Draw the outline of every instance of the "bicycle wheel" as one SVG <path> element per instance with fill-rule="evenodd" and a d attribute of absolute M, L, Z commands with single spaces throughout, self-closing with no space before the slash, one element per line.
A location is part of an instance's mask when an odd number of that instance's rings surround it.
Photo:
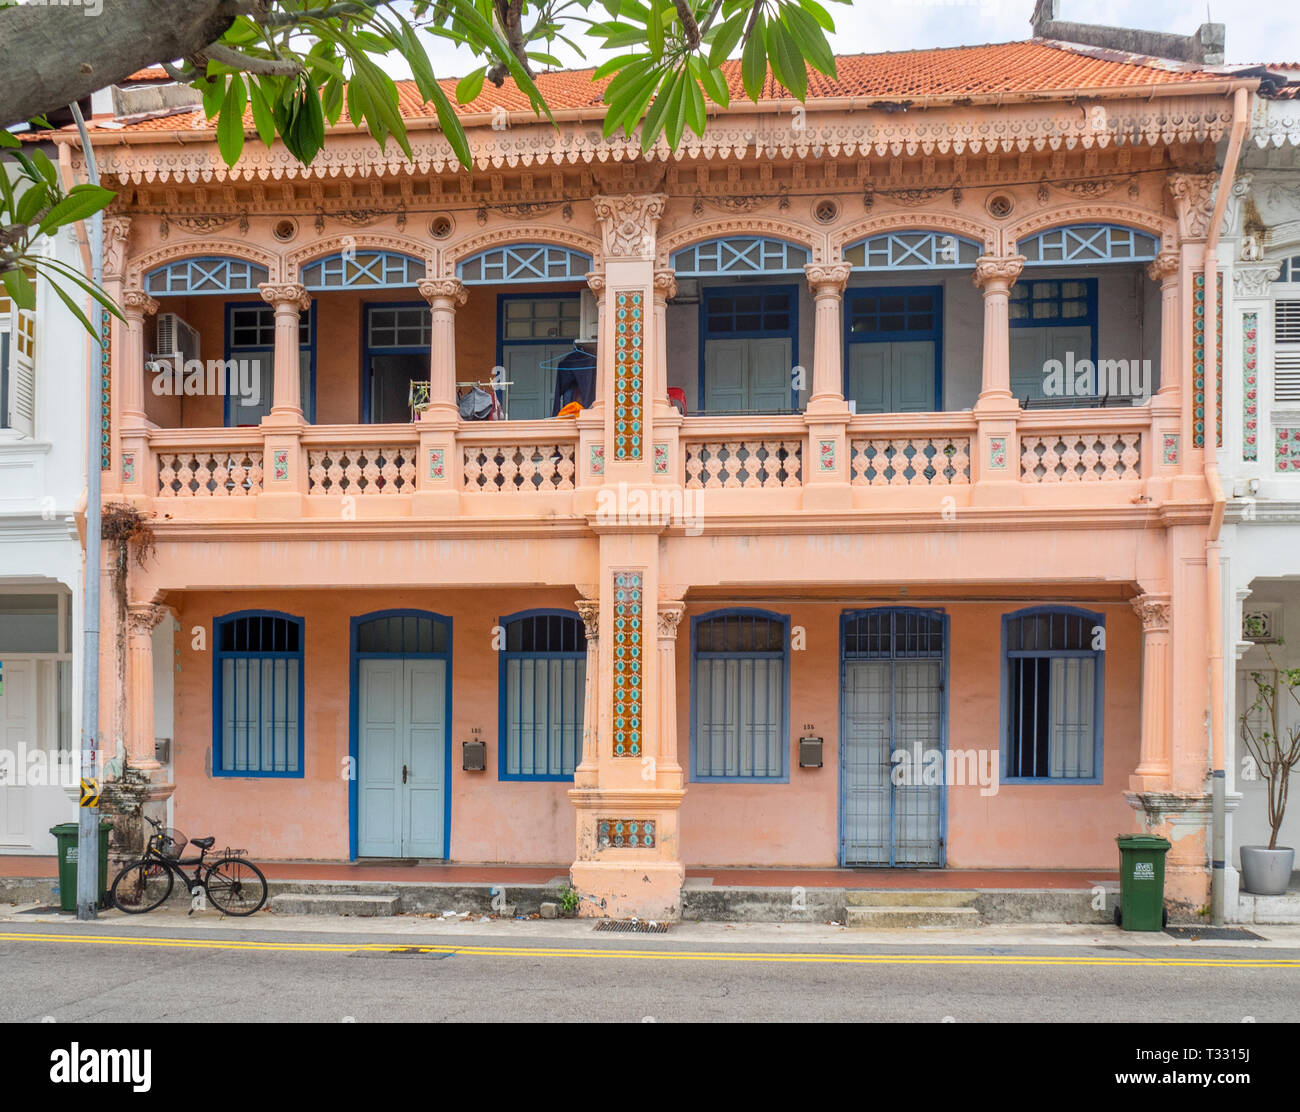
<path fill-rule="evenodd" d="M 146 858 L 127 866 L 121 870 L 113 882 L 110 894 L 112 905 L 127 913 L 143 913 L 153 910 L 165 902 L 172 892 L 174 880 L 171 870 L 157 861 Z"/>
<path fill-rule="evenodd" d="M 259 868 L 243 858 L 234 857 L 218 860 L 209 868 L 204 881 L 208 896 L 216 908 L 225 914 L 236 916 L 248 916 L 260 909 L 267 898 L 267 883 Z"/>

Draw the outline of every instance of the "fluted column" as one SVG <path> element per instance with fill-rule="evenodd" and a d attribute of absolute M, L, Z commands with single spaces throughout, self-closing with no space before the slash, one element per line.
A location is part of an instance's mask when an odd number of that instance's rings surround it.
<path fill-rule="evenodd" d="M 157 301 L 141 289 L 127 289 L 122 296 L 122 307 L 126 322 L 120 377 L 120 426 L 138 428 L 146 423 L 144 388 L 145 371 L 144 318 L 157 312 L 159 306 Z"/>
<path fill-rule="evenodd" d="M 599 655 L 599 599 L 579 599 L 575 605 L 584 625 L 587 646 L 584 697 L 584 711 L 581 759 L 575 773 L 575 785 L 594 784 L 597 766 L 599 737 L 599 686 L 600 678 Z"/>
<path fill-rule="evenodd" d="M 677 281 L 675 272 L 670 269 L 655 269 L 653 281 L 653 299 L 656 354 L 654 368 L 654 378 L 651 384 L 650 402 L 666 401 L 668 386 L 667 335 L 666 318 L 667 301 L 677 294 Z"/>
<path fill-rule="evenodd" d="M 154 604 L 131 604 L 128 608 L 128 702 L 129 726 L 126 744 L 130 765 L 150 772 L 161 767 L 155 758 L 153 662 L 152 632 L 167 615 L 166 607 Z"/>
<path fill-rule="evenodd" d="M 1171 722 L 1170 596 L 1145 594 L 1132 600 L 1131 605 L 1141 621 L 1143 629 L 1143 655 L 1141 701 L 1140 763 L 1130 779 L 1130 787 L 1137 792 L 1167 788 L 1172 770 L 1170 744 Z"/>
<path fill-rule="evenodd" d="M 421 279 L 417 288 L 429 304 L 431 315 L 430 372 L 430 405 L 424 416 L 426 420 L 441 417 L 456 417 L 455 383 L 456 377 L 455 320 L 457 308 L 466 304 L 468 293 L 462 282 L 455 278 Z"/>
<path fill-rule="evenodd" d="M 837 407 L 844 403 L 843 384 L 842 317 L 844 289 L 851 274 L 851 264 L 843 263 L 809 264 L 804 269 L 814 300 L 814 344 L 812 385 L 810 403 L 834 403 Z"/>
<path fill-rule="evenodd" d="M 681 770 L 678 760 L 677 745 L 678 711 L 676 689 L 676 638 L 679 625 L 685 611 L 685 603 L 673 600 L 660 600 L 657 611 L 659 666 L 659 726 L 657 746 L 658 773 L 662 776 L 677 777 L 678 783 L 667 786 L 680 786 Z"/>
<path fill-rule="evenodd" d="M 300 313 L 309 309 L 311 302 L 305 287 L 296 283 L 268 284 L 260 285 L 261 297 L 275 308 L 275 333 L 273 401 L 270 417 L 274 423 L 303 423 L 304 417 L 301 394 L 301 379 L 299 352 L 299 327 Z"/>
<path fill-rule="evenodd" d="M 1179 286 L 1180 254 L 1176 248 L 1165 248 L 1160 251 L 1155 260 L 1148 264 L 1147 273 L 1151 280 L 1161 282 L 1161 323 L 1160 394 L 1177 396 L 1180 392 L 1179 361 L 1181 335 L 1179 305 Z"/>
<path fill-rule="evenodd" d="M 974 282 L 983 292 L 984 312 L 982 370 L 982 384 L 976 408 L 1008 408 L 1015 402 L 1010 387 L 1009 302 L 1009 290 L 1021 273 L 1025 260 L 1024 255 L 982 256 L 977 261 Z"/>

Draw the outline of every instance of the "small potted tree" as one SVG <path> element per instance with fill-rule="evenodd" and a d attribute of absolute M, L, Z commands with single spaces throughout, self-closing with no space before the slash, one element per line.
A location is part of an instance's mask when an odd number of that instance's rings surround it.
<path fill-rule="evenodd" d="M 1294 866 L 1294 847 L 1278 847 L 1277 842 L 1287 805 L 1291 773 L 1300 763 L 1300 719 L 1284 724 L 1287 708 L 1300 711 L 1300 669 L 1280 669 L 1266 648 L 1273 673 L 1254 671 L 1249 675 L 1255 690 L 1255 700 L 1240 717 L 1241 732 L 1248 751 L 1265 781 L 1267 789 L 1267 816 L 1272 833 L 1267 846 L 1242 846 L 1240 850 L 1244 890 L 1256 895 L 1278 895 L 1286 893 Z"/>

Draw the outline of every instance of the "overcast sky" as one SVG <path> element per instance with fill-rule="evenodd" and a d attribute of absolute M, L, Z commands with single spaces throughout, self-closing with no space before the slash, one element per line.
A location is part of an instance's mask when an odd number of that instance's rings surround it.
<path fill-rule="evenodd" d="M 844 54 L 1004 42 L 1029 38 L 1033 0 L 858 0 L 850 5 L 823 1 L 836 23 L 837 31 L 832 40 L 836 52 Z M 1191 34 L 1203 20 L 1225 22 L 1228 63 L 1300 62 L 1300 4 L 1295 0 L 1240 0 L 1233 4 L 1216 0 L 1152 0 L 1062 0 L 1061 17 L 1067 20 Z M 477 66 L 473 56 L 434 39 L 431 48 L 437 73 L 459 76 Z M 568 50 L 555 51 L 569 66 L 585 64 Z"/>

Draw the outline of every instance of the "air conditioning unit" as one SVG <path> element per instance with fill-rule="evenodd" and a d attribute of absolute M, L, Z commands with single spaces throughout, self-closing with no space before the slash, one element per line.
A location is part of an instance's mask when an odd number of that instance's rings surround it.
<path fill-rule="evenodd" d="M 580 295 L 579 332 L 578 340 L 594 342 L 598 340 L 598 305 L 594 295 L 590 290 L 583 290 Z"/>
<path fill-rule="evenodd" d="M 198 331 L 182 319 L 174 312 L 159 313 L 156 319 L 157 329 L 155 361 L 165 360 L 170 363 L 179 353 L 182 363 L 200 358 L 200 335 Z"/>

